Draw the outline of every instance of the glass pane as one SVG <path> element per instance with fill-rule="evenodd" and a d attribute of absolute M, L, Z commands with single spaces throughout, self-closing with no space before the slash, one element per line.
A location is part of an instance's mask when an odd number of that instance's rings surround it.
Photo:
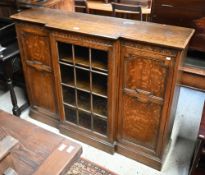
<path fill-rule="evenodd" d="M 59 58 L 59 60 L 64 62 L 71 63 L 73 62 L 72 53 L 72 45 L 70 44 L 59 42 L 58 43 Z"/>
<path fill-rule="evenodd" d="M 108 53 L 107 51 L 103 51 L 94 49 L 91 50 L 92 56 L 92 69 L 96 69 L 104 71 L 107 71 L 108 69 Z"/>
<path fill-rule="evenodd" d="M 78 90 L 77 92 L 78 100 L 78 106 L 83 109 L 90 111 L 90 107 L 91 109 L 90 104 L 90 94 L 89 93 Z"/>
<path fill-rule="evenodd" d="M 94 113 L 101 114 L 99 115 L 107 116 L 107 99 L 105 98 L 94 95 L 93 96 L 93 109 Z"/>
<path fill-rule="evenodd" d="M 89 72 L 85 70 L 77 69 L 76 70 L 77 82 L 77 86 L 78 88 L 86 90 L 86 91 L 90 91 L 90 83 Z"/>
<path fill-rule="evenodd" d="M 107 135 L 107 121 L 101 119 L 95 116 L 94 117 L 93 123 L 94 127 L 93 125 L 94 132 L 95 131 L 102 134 Z"/>
<path fill-rule="evenodd" d="M 68 107 L 69 106 L 64 105 L 65 115 L 66 120 L 68 121 L 76 124 L 77 122 L 77 113 L 76 109 Z"/>
<path fill-rule="evenodd" d="M 81 111 L 79 109 L 79 125 L 80 125 L 86 128 L 91 129 L 91 114 L 89 113 L 85 113 L 87 112 Z"/>
<path fill-rule="evenodd" d="M 60 63 L 61 75 L 61 79 L 62 83 L 68 84 L 69 85 L 74 86 L 74 74 L 73 67 L 68 66 L 61 64 Z"/>
<path fill-rule="evenodd" d="M 76 45 L 74 46 L 75 50 L 75 63 L 78 65 L 82 66 L 89 67 L 89 48 L 84 47 L 80 46 L 76 46 Z"/>
<path fill-rule="evenodd" d="M 64 102 L 69 104 L 73 105 L 77 104 L 75 102 L 75 90 L 72 88 L 64 86 L 62 86 L 63 94 L 63 98 Z"/>
<path fill-rule="evenodd" d="M 107 96 L 107 76 L 95 73 L 92 73 L 92 81 L 93 85 L 92 88 L 94 93 L 97 93 L 102 95 Z"/>

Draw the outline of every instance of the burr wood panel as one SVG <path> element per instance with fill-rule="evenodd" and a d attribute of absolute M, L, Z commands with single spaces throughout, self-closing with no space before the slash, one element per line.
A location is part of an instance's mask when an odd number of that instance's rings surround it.
<path fill-rule="evenodd" d="M 146 91 L 151 95 L 152 95 L 163 98 L 164 96 L 165 86 L 167 73 L 167 69 L 164 65 L 163 60 L 158 60 L 148 57 L 144 57 L 142 54 L 141 56 L 137 55 L 129 55 L 125 57 L 126 61 L 125 62 L 125 88 L 131 89 L 137 91 L 142 90 Z"/>
<path fill-rule="evenodd" d="M 123 97 L 123 113 L 122 115 L 124 116 L 122 120 L 123 125 L 122 128 L 122 135 L 123 139 L 125 139 L 131 142 L 142 145 L 146 147 L 154 150 L 156 149 L 157 139 L 159 128 L 161 112 L 161 105 L 153 103 L 147 102 L 142 102 L 138 101 L 137 97 L 133 97 L 125 94 Z"/>
<path fill-rule="evenodd" d="M 27 55 L 25 59 L 27 60 L 31 60 L 35 62 L 36 63 L 42 64 L 51 67 L 51 63 L 49 51 L 49 42 L 48 37 L 44 36 L 41 36 L 25 32 L 26 33 L 22 33 L 21 37 L 22 36 L 25 47 L 26 52 L 27 50 Z"/>
<path fill-rule="evenodd" d="M 29 99 L 31 107 L 32 115 L 35 119 L 35 111 L 39 118 L 38 112 L 40 111 L 46 115 L 50 116 L 58 121 L 58 111 L 56 97 L 55 89 L 55 85 L 53 71 L 51 57 L 49 40 L 48 33 L 44 28 L 38 26 L 32 25 L 28 25 L 20 24 L 16 26 L 17 30 L 17 34 L 19 39 L 19 43 L 21 52 L 24 72 Z M 52 122 L 46 122 L 50 124 L 53 123 L 53 119 Z M 43 121 L 47 121 L 44 118 Z"/>
<path fill-rule="evenodd" d="M 161 166 L 160 160 L 164 151 L 161 148 L 163 142 L 166 142 L 162 139 L 166 134 L 164 130 L 166 123 L 169 119 L 169 115 L 167 112 L 169 107 L 167 105 L 172 97 L 169 95 L 171 91 L 170 87 L 172 83 L 174 66 L 177 59 L 176 54 L 170 54 L 174 52 L 168 52 L 164 56 L 163 47 L 161 48 L 162 52 L 154 47 L 147 52 L 145 50 L 148 46 L 143 47 L 142 45 L 135 44 L 131 45 L 129 41 L 127 42 L 122 42 L 123 44 L 121 48 L 120 85 L 118 125 L 118 133 L 117 138 L 119 143 L 117 146 L 117 151 L 132 158 L 141 160 L 143 159 L 137 158 L 143 154 L 143 158 L 147 159 L 146 163 L 151 164 L 156 168 L 160 168 Z M 159 162 L 155 160 L 155 165 L 151 162 L 156 158 L 159 158 Z M 150 156 L 154 156 L 155 158 L 151 158 Z"/>

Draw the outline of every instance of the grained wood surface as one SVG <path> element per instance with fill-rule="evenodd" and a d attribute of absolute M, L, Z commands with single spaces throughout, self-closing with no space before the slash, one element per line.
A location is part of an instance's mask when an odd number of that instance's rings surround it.
<path fill-rule="evenodd" d="M 82 151 L 81 146 L 73 142 L 55 134 L 49 132 L 41 128 L 23 120 L 9 114 L 0 110 L 0 125 L 6 133 L 8 135 L 10 135 L 19 141 L 19 146 L 11 151 L 10 155 L 12 159 L 16 172 L 21 175 L 29 175 L 35 173 L 39 175 L 42 174 L 40 170 L 42 165 L 44 166 L 43 170 L 43 174 L 47 174 L 52 175 L 60 174 L 69 168 L 74 161 L 78 159 Z M 59 149 L 62 144 L 66 145 L 64 149 Z"/>
<path fill-rule="evenodd" d="M 48 0 L 44 1 L 34 0 L 18 0 L 18 1 L 17 5 L 21 8 L 28 8 L 30 6 L 34 5 L 34 6 L 50 8 L 55 9 L 59 9 L 67 11 L 74 11 L 74 1 L 72 0 Z M 0 3 L 0 17 L 9 17 L 11 15 L 16 13 L 16 5 L 15 0 L 1 0 Z"/>
<path fill-rule="evenodd" d="M 122 59 L 123 69 L 121 69 L 121 73 L 123 78 L 121 86 L 123 94 L 122 100 L 120 104 L 123 108 L 120 108 L 121 122 L 119 126 L 122 139 L 131 140 L 134 142 L 140 142 L 140 145 L 145 145 L 156 152 L 157 141 L 157 138 L 159 134 L 159 130 L 161 123 L 162 110 L 165 99 L 165 93 L 168 89 L 167 85 L 168 81 L 171 77 L 170 71 L 174 58 L 164 56 L 159 53 L 144 53 L 142 49 L 132 47 L 124 46 L 123 49 Z"/>
<path fill-rule="evenodd" d="M 162 162 L 160 162 L 164 151 L 164 145 L 167 145 L 167 140 L 169 140 L 167 133 L 170 128 L 168 126 L 172 118 L 169 112 L 172 104 L 168 103 L 178 94 L 171 94 L 172 90 L 174 92 L 176 82 L 172 80 L 177 76 L 178 62 L 182 59 L 178 55 L 177 50 L 164 50 L 154 46 L 142 45 L 130 42 L 122 41 L 121 54 L 120 79 L 118 125 L 117 139 L 119 143 L 117 143 L 117 151 L 120 153 L 150 165 L 155 168 L 160 169 Z M 156 158 L 151 158 L 150 156 L 154 156 Z M 176 73 L 173 72 L 175 68 Z M 158 162 L 157 157 L 160 161 Z M 151 161 L 155 160 L 154 163 Z"/>
<path fill-rule="evenodd" d="M 54 9 L 59 9 L 69 11 L 74 11 L 74 1 L 70 0 L 48 0 L 44 1 L 32 0 L 28 1 L 30 0 L 18 0 L 18 2 L 19 6 L 26 5 L 26 4 L 31 5 L 35 5 L 39 6 L 46 7 Z"/>
<path fill-rule="evenodd" d="M 161 106 L 157 104 L 151 103 L 145 103 L 138 101 L 137 97 L 132 97 L 128 95 L 124 95 L 123 100 L 123 128 L 122 126 L 123 134 L 123 139 L 125 139 L 134 143 L 145 146 L 146 147 L 152 149 L 156 149 L 157 139 L 159 128 L 161 112 Z"/>
<path fill-rule="evenodd" d="M 18 140 L 16 140 L 16 139 L 12 137 L 7 135 L 8 136 L 6 136 L 1 140 L 0 141 L 0 163 L 2 159 L 7 155 L 8 155 L 11 150 L 18 142 Z"/>
<path fill-rule="evenodd" d="M 34 4 L 43 6 L 47 6 L 48 7 L 58 3 L 63 0 L 48 0 L 44 1 L 44 0 L 43 1 L 35 0 L 18 0 L 18 3 L 22 4 L 20 3 L 25 4 Z"/>
<path fill-rule="evenodd" d="M 137 91 L 137 89 L 141 89 L 143 90 L 152 93 L 149 95 L 152 95 L 163 98 L 164 96 L 165 84 L 166 82 L 167 70 L 166 66 L 163 66 L 164 64 L 163 60 L 159 60 L 149 59 L 149 58 L 142 55 L 126 55 L 125 69 L 125 88 L 131 89 Z"/>
<path fill-rule="evenodd" d="M 31 107 L 38 107 L 47 112 L 52 113 L 52 116 L 58 119 L 58 113 L 57 102 L 55 94 L 54 79 L 52 64 L 51 58 L 50 47 L 48 32 L 44 29 L 40 27 L 40 28 L 33 26 L 17 25 L 17 31 L 22 31 L 17 33 L 19 40 L 19 45 L 21 46 L 22 60 L 24 72 L 25 77 L 27 85 L 27 89 Z"/>
<path fill-rule="evenodd" d="M 205 16 L 205 1 L 203 0 L 187 0 L 185 4 L 185 0 L 153 0 L 152 10 L 152 14 L 151 14 L 153 23 L 154 22 L 164 24 L 168 24 L 180 26 L 193 28 L 197 30 L 196 31 L 195 35 L 194 35 L 189 47 L 193 49 L 205 52 L 205 48 L 203 43 L 205 42 L 204 35 L 204 31 L 202 36 L 198 30 L 198 26 L 195 23 L 196 21 Z"/>
<path fill-rule="evenodd" d="M 136 21 L 132 20 L 118 19 L 111 17 L 100 16 L 94 15 L 85 14 L 68 12 L 63 12 L 58 10 L 54 10 L 42 8 L 38 9 L 34 9 L 16 14 L 12 16 L 13 19 L 43 24 L 49 27 L 57 29 L 61 29 L 67 31 L 71 31 L 109 38 L 115 39 L 122 38 L 131 39 L 137 41 L 141 41 L 155 44 L 177 48 L 185 48 L 189 40 L 193 34 L 193 30 L 185 28 L 165 25 L 144 22 Z"/>
<path fill-rule="evenodd" d="M 49 42 L 48 37 L 44 36 L 41 36 L 29 33 L 30 32 L 26 33 L 26 32 L 22 34 L 22 38 L 24 42 L 25 48 L 27 51 L 27 59 L 33 61 L 35 61 L 37 63 L 41 62 L 44 65 L 51 67 L 51 60 L 49 58 Z M 32 46 L 31 44 L 32 42 Z"/>
<path fill-rule="evenodd" d="M 203 91 L 205 91 L 205 70 L 203 69 L 197 68 L 195 67 L 185 66 L 180 68 L 182 75 L 182 77 L 180 83 L 183 86 L 185 86 L 196 89 Z"/>
<path fill-rule="evenodd" d="M 172 127 L 172 119 L 175 114 L 175 110 L 171 108 L 177 101 L 177 91 L 176 84 L 178 80 L 178 68 L 185 53 L 185 49 L 193 33 L 192 29 L 143 22 L 77 13 L 67 13 L 56 10 L 43 9 L 34 9 L 22 12 L 13 16 L 17 23 L 17 32 L 20 43 L 24 69 L 27 74 L 27 82 L 30 99 L 34 93 L 38 106 L 31 109 L 43 114 L 41 109 L 45 109 L 60 116 L 60 128 L 61 132 L 66 133 L 73 137 L 95 146 L 106 151 L 113 152 L 115 147 L 118 152 L 132 158 L 158 169 L 161 169 L 163 154 L 169 140 L 169 133 Z M 61 87 L 62 78 L 59 63 L 59 57 L 63 52 L 57 44 L 59 42 L 70 45 L 74 45 L 72 49 L 73 60 L 75 60 L 75 45 L 98 50 L 103 50 L 108 52 L 108 92 L 108 120 L 107 131 L 101 135 L 94 131 L 103 127 L 98 125 L 99 128 L 87 129 L 79 126 L 78 113 L 64 111 L 63 94 Z M 48 95 L 53 92 L 55 98 L 48 97 L 49 102 L 45 101 L 46 97 L 40 93 L 50 88 Z M 49 53 L 45 56 L 48 60 L 44 60 L 44 51 L 37 47 L 38 44 L 46 50 L 46 43 L 49 43 Z M 44 103 L 50 105 L 56 102 L 57 112 L 52 112 L 54 107 L 47 108 L 39 99 L 43 98 Z M 34 45 L 36 52 L 28 54 L 29 49 L 27 44 Z M 39 88 L 33 87 L 37 85 L 32 83 L 32 79 L 37 80 L 42 83 Z M 26 44 L 22 44 L 25 33 L 30 33 L 26 40 L 31 40 Z M 38 58 L 31 59 L 28 55 L 35 57 L 39 54 Z M 73 121 L 68 121 L 69 117 L 75 117 Z M 85 78 L 85 84 L 88 84 L 89 78 Z M 50 79 L 45 78 L 49 73 Z M 92 54 L 88 56 L 92 61 Z M 43 119 L 48 120 L 49 115 Z M 48 84 L 43 82 L 48 80 Z M 53 85 L 51 82 L 53 78 Z"/>
<path fill-rule="evenodd" d="M 96 10 L 103 11 L 112 12 L 112 5 L 109 3 L 107 4 L 103 2 L 99 1 L 88 1 L 88 6 L 89 10 Z M 142 8 L 142 14 L 150 14 L 151 12 L 151 8 L 143 7 Z"/>

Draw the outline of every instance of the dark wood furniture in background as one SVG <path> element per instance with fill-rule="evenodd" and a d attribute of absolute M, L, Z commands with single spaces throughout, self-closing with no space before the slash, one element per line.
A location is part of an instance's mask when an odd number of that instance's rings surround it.
<path fill-rule="evenodd" d="M 88 13 L 89 13 L 88 4 L 87 5 L 87 0 L 74 0 L 75 11 L 79 12 Z"/>
<path fill-rule="evenodd" d="M 137 18 L 136 16 L 136 19 L 138 19 L 142 21 L 143 17 L 142 14 L 142 10 L 141 6 L 137 5 L 124 4 L 118 3 L 112 3 L 112 8 L 113 16 L 117 17 L 117 13 L 121 13 L 125 19 L 126 18 L 127 18 L 130 13 L 132 13 L 133 16 L 134 14 L 139 17 Z"/>
<path fill-rule="evenodd" d="M 11 15 L 17 13 L 15 12 L 22 10 L 20 9 L 25 9 L 33 7 L 45 7 L 55 9 L 59 9 L 67 11 L 74 11 L 74 1 L 72 0 L 31 0 L 1 0 L 0 3 L 0 17 L 7 17 L 7 18 Z"/>
<path fill-rule="evenodd" d="M 16 5 L 14 1 L 15 0 L 9 0 L 11 1 L 7 0 L 4 0 L 0 1 L 0 16 L 1 18 L 4 17 L 8 18 L 9 16 L 16 13 Z"/>
<path fill-rule="evenodd" d="M 205 24 L 205 0 L 186 0 L 188 1 L 180 0 L 153 0 L 152 7 L 152 12 L 151 16 L 153 22 L 164 24 L 178 25 L 179 26 L 194 28 L 196 31 L 192 39 L 190 44 L 189 49 L 190 50 L 198 51 L 199 53 L 194 56 L 192 52 L 185 60 L 185 64 L 181 68 L 182 75 L 182 79 L 181 84 L 188 87 L 194 88 L 205 91 L 205 66 L 198 67 L 197 65 L 199 61 L 204 65 L 205 61 Z M 189 64 L 191 60 L 192 64 Z"/>
<path fill-rule="evenodd" d="M 16 37 L 15 26 L 14 22 L 10 19 L 0 18 L 0 68 L 1 84 L 2 86 L 6 86 L 5 89 L 9 89 L 11 98 L 12 106 L 13 104 L 13 108 L 12 110 L 14 115 L 19 116 L 20 116 L 21 112 L 28 107 L 28 102 L 25 102 L 20 108 L 18 105 L 15 92 L 14 89 L 14 85 L 17 85 L 23 87 L 25 91 L 25 88 L 24 79 L 23 79 L 21 63 L 20 62 L 20 58 L 19 49 Z"/>
<path fill-rule="evenodd" d="M 205 104 L 204 102 L 203 113 L 202 111 L 202 116 L 199 129 L 198 136 L 195 147 L 194 153 L 191 164 L 190 169 L 190 175 L 201 175 L 205 174 Z"/>
<path fill-rule="evenodd" d="M 197 20 L 194 20 L 194 25 L 196 30 L 196 34 L 195 34 L 193 39 L 192 40 L 192 45 L 194 45 L 194 49 L 197 51 L 190 51 L 190 52 L 186 58 L 185 61 L 184 66 L 181 68 L 182 72 L 182 79 L 181 83 L 185 86 L 192 87 L 190 88 L 195 88 L 199 90 L 205 91 L 205 43 L 205 17 L 204 17 Z"/>
<path fill-rule="evenodd" d="M 58 9 L 68 11 L 74 11 L 74 4 L 73 0 L 34 0 L 30 2 L 29 0 L 17 0 L 17 3 L 20 8 L 23 7 L 35 7 L 33 6 L 45 7 L 53 9 Z"/>
<path fill-rule="evenodd" d="M 87 2 L 88 5 L 89 13 L 93 14 L 100 15 L 112 16 L 112 7 L 111 3 L 109 3 L 107 4 L 101 1 L 97 1 L 89 0 Z M 143 20 L 148 21 L 148 19 L 151 13 L 151 7 L 147 5 L 143 6 L 142 4 L 142 10 Z M 132 19 L 136 19 L 136 15 L 132 15 L 132 11 L 128 16 L 128 18 Z M 137 5 L 136 3 L 135 5 Z"/>
<path fill-rule="evenodd" d="M 193 88 L 197 90 L 205 91 L 205 52 L 199 52 L 193 51 L 189 53 L 186 58 L 184 64 L 180 69 L 182 73 L 182 75 L 181 84 L 186 87 Z"/>
<path fill-rule="evenodd" d="M 16 21 L 16 25 L 24 70 L 31 107 L 31 116 L 60 128 L 61 132 L 111 153 L 115 151 L 139 161 L 157 169 L 160 169 L 164 159 L 164 151 L 169 141 L 178 97 L 179 87 L 175 85 L 178 81 L 178 69 L 184 57 L 189 40 L 193 34 L 193 30 L 179 27 L 169 26 L 138 21 L 79 13 L 66 13 L 61 11 L 41 8 L 28 10 L 12 16 Z"/>
<path fill-rule="evenodd" d="M 15 117 L 7 113 L 0 110 L 0 143 L 7 136 L 11 136 L 18 141 L 17 145 L 13 147 L 9 154 L 13 163 L 10 165 L 6 158 L 0 161 L 0 173 L 4 172 L 8 167 L 12 166 L 11 168 L 15 170 L 19 175 L 26 175 L 30 174 L 41 175 L 50 175 L 65 174 L 73 163 L 78 160 L 82 152 L 82 149 L 80 145 L 71 141 L 60 136 L 47 131 L 39 127 L 21 119 Z M 1 151 L 3 149 L 1 146 Z"/>
<path fill-rule="evenodd" d="M 152 7 L 152 21 L 155 22 L 159 23 L 168 24 L 186 27 L 195 28 L 196 28 L 195 21 L 196 20 L 201 18 L 205 16 L 205 4 L 204 0 L 187 0 L 186 2 L 183 0 L 153 0 Z M 205 52 L 204 40 L 200 38 L 198 38 L 198 47 L 196 47 L 197 42 L 191 42 L 189 48 Z M 196 32 L 191 41 L 195 40 L 195 38 L 198 34 L 197 29 Z"/>
<path fill-rule="evenodd" d="M 4 50 L 5 50 L 6 47 L 5 46 L 10 44 L 11 43 L 16 40 L 15 25 L 13 21 L 8 19 L 2 18 L 0 18 L 0 53 Z M 0 86 L 1 84 L 0 88 L 4 90 L 7 90 L 7 86 L 5 84 L 4 77 L 2 77 L 3 73 L 3 68 L 0 64 Z"/>
<path fill-rule="evenodd" d="M 113 2 L 125 4 L 139 5 L 144 7 L 151 8 L 152 2 L 152 0 L 113 0 Z"/>
<path fill-rule="evenodd" d="M 20 61 L 19 50 L 18 46 L 17 41 L 7 46 L 6 50 L 2 51 L 2 57 L 0 57 L 0 66 L 2 69 L 1 71 L 0 69 L 0 74 L 2 74 L 4 78 L 5 76 L 6 83 L 8 87 L 10 94 L 11 98 L 11 102 L 13 106 L 12 111 L 14 115 L 19 116 L 20 116 L 21 112 L 27 108 L 28 108 L 29 105 L 27 101 L 22 105 L 19 107 L 14 88 L 14 78 L 15 74 L 21 71 L 21 65 Z M 24 82 L 23 78 L 21 78 L 21 82 L 17 82 L 17 84 L 21 83 L 21 85 L 20 86 L 25 88 Z M 21 76 L 23 76 L 22 73 Z M 16 83 L 15 84 L 16 86 Z"/>

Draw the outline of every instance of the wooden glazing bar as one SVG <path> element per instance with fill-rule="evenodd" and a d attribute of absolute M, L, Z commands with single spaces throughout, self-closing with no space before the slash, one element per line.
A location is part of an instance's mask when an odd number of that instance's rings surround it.
<path fill-rule="evenodd" d="M 75 52 L 74 45 L 72 45 L 72 54 L 73 58 L 74 70 L 74 78 L 75 92 L 75 97 L 76 107 L 78 110 L 78 104 L 77 91 L 76 86 L 77 88 L 77 80 L 76 69 L 75 64 L 76 66 L 75 59 Z M 79 125 L 79 114 L 77 109 L 76 113 L 77 117 L 76 115 L 77 119 L 77 125 Z"/>

